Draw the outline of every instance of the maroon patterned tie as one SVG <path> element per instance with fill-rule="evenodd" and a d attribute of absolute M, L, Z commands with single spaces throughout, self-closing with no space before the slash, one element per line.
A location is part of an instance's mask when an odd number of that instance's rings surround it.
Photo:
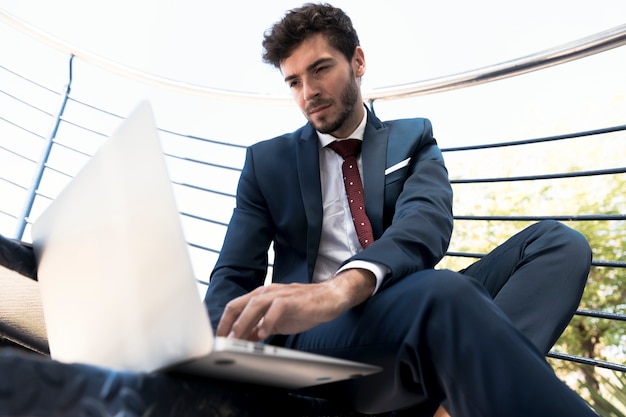
<path fill-rule="evenodd" d="M 370 222 L 365 212 L 363 187 L 357 163 L 356 157 L 360 151 L 362 141 L 357 139 L 346 139 L 348 140 L 335 141 L 326 146 L 332 149 L 344 159 L 342 166 L 344 184 L 354 224 L 360 244 L 364 249 L 374 241 L 372 229 Z"/>

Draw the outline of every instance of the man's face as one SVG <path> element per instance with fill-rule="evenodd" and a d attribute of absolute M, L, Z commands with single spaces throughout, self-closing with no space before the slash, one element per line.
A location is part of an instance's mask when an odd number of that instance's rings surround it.
<path fill-rule="evenodd" d="M 318 131 L 331 134 L 336 137 L 343 138 L 352 133 L 356 128 L 362 119 L 364 110 L 360 90 L 359 81 L 365 70 L 365 63 L 362 49 L 358 46 L 352 61 L 348 61 L 342 53 L 330 46 L 323 34 L 317 34 L 310 37 L 297 47 L 289 57 L 285 59 L 281 65 L 281 70 L 297 104 L 305 116 Z"/>

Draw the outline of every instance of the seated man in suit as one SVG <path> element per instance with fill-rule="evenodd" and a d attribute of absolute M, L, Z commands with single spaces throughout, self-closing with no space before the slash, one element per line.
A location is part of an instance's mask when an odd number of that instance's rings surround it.
<path fill-rule="evenodd" d="M 543 357 L 569 322 L 580 300 L 590 267 L 591 251 L 583 236 L 558 222 L 548 221 L 531 225 L 462 272 L 433 269 L 446 253 L 453 228 L 452 193 L 443 159 L 427 119 L 419 118 L 382 122 L 364 106 L 359 85 L 366 68 L 365 56 L 349 17 L 330 5 L 308 4 L 290 11 L 264 35 L 264 60 L 279 69 L 308 123 L 294 132 L 249 147 L 237 192 L 237 202 L 205 300 L 218 335 L 280 344 L 297 349 L 380 365 L 384 370 L 379 374 L 321 389 L 320 395 L 348 403 L 360 412 L 375 413 L 412 409 L 417 416 L 448 412 L 453 416 L 595 416 L 584 402 L 555 376 Z M 275 254 L 272 285 L 263 285 L 268 268 L 267 250 L 272 244 Z M 357 150 L 348 150 L 355 142 Z"/>

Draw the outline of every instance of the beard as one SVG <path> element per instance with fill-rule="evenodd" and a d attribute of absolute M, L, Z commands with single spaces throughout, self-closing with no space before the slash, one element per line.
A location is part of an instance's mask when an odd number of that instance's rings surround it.
<path fill-rule="evenodd" d="M 317 121 L 309 120 L 315 129 L 321 133 L 329 134 L 340 129 L 351 115 L 358 98 L 359 87 L 355 79 L 351 76 L 350 82 L 346 83 L 345 87 L 341 93 L 338 111 L 333 118 L 322 118 Z M 327 100 L 321 99 L 314 102 L 310 103 L 310 108 L 314 108 L 318 106 L 333 103 L 333 100 Z"/>

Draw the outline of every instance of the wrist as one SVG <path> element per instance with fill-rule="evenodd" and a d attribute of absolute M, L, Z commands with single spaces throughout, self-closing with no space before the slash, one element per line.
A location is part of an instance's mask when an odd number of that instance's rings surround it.
<path fill-rule="evenodd" d="M 357 268 L 351 268 L 342 271 L 332 278 L 325 282 L 332 287 L 333 291 L 337 298 L 338 305 L 342 306 L 343 311 L 360 304 L 371 296 L 375 292 L 377 279 L 373 273 L 367 269 Z"/>

